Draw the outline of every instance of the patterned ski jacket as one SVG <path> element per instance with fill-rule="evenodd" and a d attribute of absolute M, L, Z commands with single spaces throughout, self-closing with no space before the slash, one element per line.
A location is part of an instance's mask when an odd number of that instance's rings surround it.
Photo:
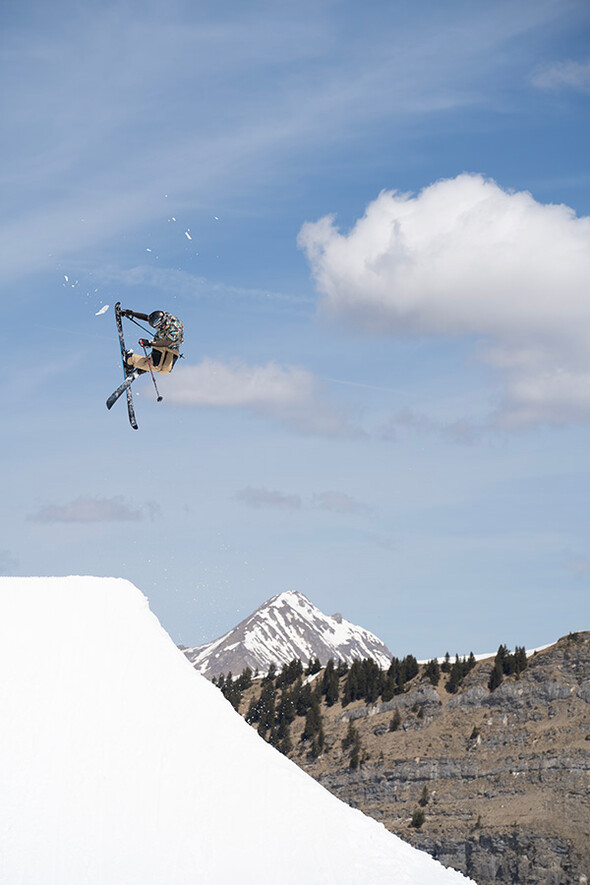
<path fill-rule="evenodd" d="M 157 330 L 153 338 L 153 347 L 166 349 L 178 354 L 183 338 L 184 331 L 182 322 L 171 314 L 164 311 L 164 319 L 162 324 Z"/>

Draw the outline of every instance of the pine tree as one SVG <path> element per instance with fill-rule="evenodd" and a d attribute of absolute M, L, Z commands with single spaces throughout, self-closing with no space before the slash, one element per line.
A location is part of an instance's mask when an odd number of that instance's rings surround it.
<path fill-rule="evenodd" d="M 262 684 L 264 685 L 268 683 L 273 683 L 276 677 L 277 668 L 274 662 L 270 664 L 267 674 L 263 677 Z"/>
<path fill-rule="evenodd" d="M 344 751 L 348 750 L 349 748 L 353 746 L 358 739 L 358 733 L 356 729 L 353 724 L 352 720 L 349 720 L 348 730 L 345 736 L 342 740 L 342 747 Z"/>
<path fill-rule="evenodd" d="M 419 666 L 415 657 L 410 654 L 401 660 L 395 657 L 392 660 L 384 681 L 384 696 L 389 698 L 392 693 L 392 688 L 391 681 L 393 681 L 393 695 L 402 693 L 405 689 L 406 683 L 415 677 L 419 672 Z"/>
<path fill-rule="evenodd" d="M 495 657 L 495 663 L 498 664 L 503 674 L 507 674 L 509 670 L 509 666 L 507 662 L 508 653 L 508 649 L 506 645 L 501 644 L 499 647 Z"/>
<path fill-rule="evenodd" d="M 342 706 L 344 707 L 357 698 L 358 692 L 358 669 L 355 661 L 351 666 L 349 670 L 344 684 L 342 702 Z"/>
<path fill-rule="evenodd" d="M 224 696 L 232 705 L 237 712 L 238 712 L 242 697 L 242 692 L 240 679 L 233 680 L 233 677 L 231 671 L 225 676 L 221 673 L 214 682 L 221 691 Z"/>
<path fill-rule="evenodd" d="M 366 659 L 363 663 L 365 674 L 365 687 L 364 698 L 367 703 L 371 704 L 377 701 L 383 690 L 385 681 L 383 672 L 377 663 L 371 659 Z"/>
<path fill-rule="evenodd" d="M 259 715 L 258 700 L 253 698 L 250 702 L 245 718 L 247 722 L 251 725 L 259 721 Z"/>
<path fill-rule="evenodd" d="M 314 697 L 308 712 L 307 710 L 305 725 L 301 737 L 301 741 L 312 740 L 317 733 L 322 729 L 322 719 L 318 700 Z"/>
<path fill-rule="evenodd" d="M 294 710 L 291 709 L 284 695 L 277 708 L 276 723 L 276 741 L 274 744 L 284 755 L 288 755 L 292 751 L 293 747 L 291 736 L 291 728 L 290 724 L 292 720 L 291 713 L 294 718 Z"/>
<path fill-rule="evenodd" d="M 393 716 L 390 722 L 389 727 L 389 731 L 392 732 L 398 730 L 401 724 L 401 716 L 399 711 L 400 710 L 396 708 Z"/>
<path fill-rule="evenodd" d="M 392 700 L 396 693 L 396 685 L 394 677 L 387 672 L 384 677 L 384 685 L 381 697 L 383 702 L 387 703 Z"/>
<path fill-rule="evenodd" d="M 506 645 L 500 645 L 496 654 L 494 662 L 494 668 L 489 679 L 488 686 L 491 691 L 495 690 L 502 682 L 505 675 L 509 676 L 514 674 L 518 679 L 520 674 L 528 665 L 525 648 L 516 646 L 514 654 L 510 653 Z"/>
<path fill-rule="evenodd" d="M 319 658 L 315 657 L 315 658 L 310 659 L 306 672 L 306 675 L 314 675 L 321 670 L 321 664 Z"/>
<path fill-rule="evenodd" d="M 321 723 L 319 728 L 313 737 L 310 749 L 310 754 L 312 758 L 316 758 L 321 755 L 324 749 L 325 745 L 325 740 L 324 731 Z"/>
<path fill-rule="evenodd" d="M 275 727 L 273 727 L 270 732 L 270 733 L 266 739 L 268 743 L 278 749 L 280 740 L 279 742 L 278 729 Z M 260 735 L 260 730 L 259 733 Z"/>
<path fill-rule="evenodd" d="M 458 655 L 456 655 L 456 659 L 451 668 L 449 678 L 445 687 L 449 693 L 455 693 L 457 690 L 463 678 L 464 673 L 464 669 Z"/>
<path fill-rule="evenodd" d="M 303 665 L 300 659 L 295 658 L 287 664 L 283 665 L 282 669 L 276 680 L 276 687 L 279 688 L 292 685 L 303 673 Z"/>
<path fill-rule="evenodd" d="M 239 686 L 240 691 L 245 691 L 249 689 L 252 685 L 253 678 L 252 677 L 252 670 L 247 666 L 242 672 L 240 676 L 237 681 Z"/>
<path fill-rule="evenodd" d="M 515 660 L 515 671 L 518 675 L 525 670 L 528 666 L 528 661 L 525 648 L 523 645 L 522 647 L 516 646 L 514 654 Z"/>
<path fill-rule="evenodd" d="M 279 723 L 283 721 L 289 725 L 295 719 L 296 713 L 296 709 L 294 697 L 294 691 L 286 689 L 282 693 L 281 698 L 277 707 L 277 711 L 276 716 Z"/>
<path fill-rule="evenodd" d="M 301 737 L 301 742 L 310 741 L 310 756 L 315 759 L 323 752 L 325 744 L 325 738 L 322 719 L 318 697 L 313 696 L 311 705 L 307 713 L 305 724 Z"/>
<path fill-rule="evenodd" d="M 425 667 L 424 674 L 429 680 L 433 686 L 439 685 L 441 670 L 437 659 L 431 659 Z"/>
<path fill-rule="evenodd" d="M 346 735 L 342 740 L 342 747 L 344 751 L 351 750 L 349 761 L 349 766 L 352 770 L 356 770 L 364 762 L 366 755 L 363 749 L 359 733 L 350 720 Z"/>
<path fill-rule="evenodd" d="M 502 664 L 499 662 L 495 662 L 494 666 L 491 673 L 488 683 L 488 687 L 490 691 L 494 691 L 502 683 L 503 679 L 503 673 Z"/>
<path fill-rule="evenodd" d="M 271 680 L 263 686 L 259 700 L 259 718 L 258 733 L 264 738 L 267 732 L 275 725 L 276 697 L 274 685 Z"/>
<path fill-rule="evenodd" d="M 312 692 L 310 684 L 303 685 L 297 682 L 294 691 L 295 708 L 297 716 L 305 716 L 312 703 Z"/>
<path fill-rule="evenodd" d="M 416 829 L 420 829 L 425 821 L 425 816 L 424 812 L 420 809 L 415 811 L 409 826 Z"/>
<path fill-rule="evenodd" d="M 429 801 L 429 793 L 428 789 L 426 785 L 424 785 L 422 791 L 421 796 L 419 800 L 419 805 L 425 808 Z"/>
<path fill-rule="evenodd" d="M 449 693 L 455 693 L 463 681 L 465 677 L 475 665 L 475 658 L 472 652 L 467 660 L 464 656 L 461 660 L 458 655 L 450 669 L 450 675 L 445 687 Z"/>
<path fill-rule="evenodd" d="M 293 748 L 293 744 L 291 736 L 291 732 L 290 727 L 287 727 L 287 730 L 285 734 L 280 740 L 277 748 L 286 756 L 287 756 L 292 752 Z"/>
<path fill-rule="evenodd" d="M 338 677 L 340 679 L 348 673 L 349 667 L 348 663 L 345 661 L 339 660 L 337 665 L 336 674 Z"/>
<path fill-rule="evenodd" d="M 355 744 L 350 757 L 349 766 L 351 770 L 357 770 L 361 763 L 361 751 L 360 742 Z"/>
<path fill-rule="evenodd" d="M 419 666 L 417 660 L 413 655 L 410 654 L 405 657 L 406 676 L 406 680 L 409 681 L 419 674 Z"/>
<path fill-rule="evenodd" d="M 336 672 L 333 659 L 330 659 L 325 669 L 321 683 L 322 693 L 326 700 L 327 706 L 332 706 L 339 700 L 339 680 L 336 674 Z"/>

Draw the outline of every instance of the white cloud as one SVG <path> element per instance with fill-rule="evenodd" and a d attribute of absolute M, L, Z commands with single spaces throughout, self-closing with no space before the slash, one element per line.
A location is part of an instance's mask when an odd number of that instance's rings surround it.
<path fill-rule="evenodd" d="M 286 510 L 317 509 L 345 515 L 369 514 L 370 510 L 368 506 L 354 499 L 345 493 L 333 490 L 316 493 L 306 502 L 301 496 L 263 488 L 246 487 L 235 494 L 234 499 L 255 508 L 274 508 Z"/>
<path fill-rule="evenodd" d="M 367 513 L 371 510 L 368 506 L 356 500 L 344 493 L 336 491 L 324 491 L 313 496 L 312 502 L 312 506 L 318 509 L 344 514 L 358 514 Z"/>
<path fill-rule="evenodd" d="M 590 218 L 580 218 L 566 205 L 542 205 L 526 192 L 508 192 L 480 175 L 463 174 L 453 179 L 436 182 L 416 195 L 382 192 L 348 234 L 341 233 L 330 216 L 302 226 L 298 242 L 307 255 L 321 296 L 320 309 L 334 320 L 343 320 L 371 333 L 470 336 L 480 340 L 479 357 L 507 375 L 506 399 L 497 420 L 510 424 L 587 419 L 590 414 L 590 300 L 587 293 L 590 276 Z"/>
<path fill-rule="evenodd" d="M 296 510 L 300 509 L 302 504 L 301 499 L 298 495 L 287 494 L 277 491 L 264 488 L 257 488 L 247 487 L 235 493 L 235 499 L 253 508 L 271 508 L 285 510 Z"/>
<path fill-rule="evenodd" d="M 397 441 L 405 431 L 431 434 L 435 433 L 450 441 L 464 445 L 472 445 L 480 440 L 481 428 L 472 422 L 465 419 L 460 419 L 444 422 L 422 413 L 405 407 L 392 415 L 387 422 L 380 427 L 377 434 L 378 438 L 387 441 Z"/>
<path fill-rule="evenodd" d="M 344 416 L 322 399 L 321 385 L 309 370 L 293 366 L 284 367 L 272 362 L 265 365 L 248 365 L 239 361 L 226 363 L 207 358 L 195 366 L 179 367 L 172 380 L 168 399 L 178 405 L 225 408 L 245 408 L 260 416 L 273 419 L 299 432 L 329 436 L 349 436 L 357 433 Z"/>
<path fill-rule="evenodd" d="M 561 91 L 565 89 L 572 89 L 586 92 L 590 92 L 590 59 L 581 62 L 569 60 L 554 63 L 536 69 L 531 78 L 531 82 L 538 88 L 550 91 Z"/>
<path fill-rule="evenodd" d="M 176 376 L 177 382 L 171 392 L 171 398 L 175 403 L 203 406 L 232 407 L 243 406 L 261 409 L 286 408 L 308 402 L 314 395 L 314 378 L 307 370 L 294 367 L 282 367 L 272 362 L 264 366 L 250 366 L 237 361 L 229 365 L 206 357 L 198 366 L 181 367 Z"/>
<path fill-rule="evenodd" d="M 499 423 L 504 426 L 522 426 L 543 422 L 563 424 L 590 420 L 590 368 L 577 371 L 569 370 L 560 366 L 549 368 L 539 366 L 537 371 L 519 375 L 509 378 L 504 406 L 498 416 Z"/>
<path fill-rule="evenodd" d="M 186 206 L 202 206 L 213 200 L 223 210 L 274 180 L 283 183 L 321 150 L 323 157 L 333 144 L 351 140 L 385 120 L 403 133 L 405 120 L 447 109 L 490 103 L 490 85 L 499 81 L 509 51 L 520 58 L 529 51 L 528 34 L 563 14 L 556 3 L 499 0 L 494 4 L 432 4 L 427 17 L 419 12 L 400 16 L 395 9 L 364 17 L 362 27 L 351 28 L 342 4 L 235 4 L 230 16 L 225 7 L 199 4 L 140 4 L 98 5 L 73 17 L 58 2 L 51 22 L 6 23 L 7 49 L 0 59 L 11 82 L 11 101 L 6 104 L 4 123 L 13 136 L 4 145 L 3 178 L 6 220 L 0 239 L 0 275 L 9 280 L 110 243 L 168 214 L 163 194 L 173 195 Z"/>
<path fill-rule="evenodd" d="M 126 521 L 138 521 L 143 519 L 142 511 L 129 506 L 122 497 L 104 498 L 85 496 L 81 496 L 71 502 L 60 505 L 47 505 L 27 518 L 31 521 L 45 523 L 88 523 Z M 153 519 L 154 511 L 154 505 L 147 505 L 150 516 Z"/>

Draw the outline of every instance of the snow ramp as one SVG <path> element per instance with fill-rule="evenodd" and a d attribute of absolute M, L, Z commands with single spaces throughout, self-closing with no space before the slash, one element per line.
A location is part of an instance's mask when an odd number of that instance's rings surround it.
<path fill-rule="evenodd" d="M 0 578 L 0 882 L 15 885 L 289 885 L 447 885 L 470 881 L 387 832 L 384 827 L 336 799 L 295 765 L 263 741 L 232 708 L 217 689 L 194 670 L 151 613 L 146 598 L 128 580 L 86 577 L 58 578 Z"/>

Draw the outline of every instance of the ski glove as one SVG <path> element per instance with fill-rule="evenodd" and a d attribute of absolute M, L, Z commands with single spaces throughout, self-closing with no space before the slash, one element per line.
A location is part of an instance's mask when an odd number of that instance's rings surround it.
<path fill-rule="evenodd" d="M 139 345 L 145 348 L 146 347 L 152 346 L 152 342 L 146 339 L 141 338 L 143 339 L 139 339 Z"/>

